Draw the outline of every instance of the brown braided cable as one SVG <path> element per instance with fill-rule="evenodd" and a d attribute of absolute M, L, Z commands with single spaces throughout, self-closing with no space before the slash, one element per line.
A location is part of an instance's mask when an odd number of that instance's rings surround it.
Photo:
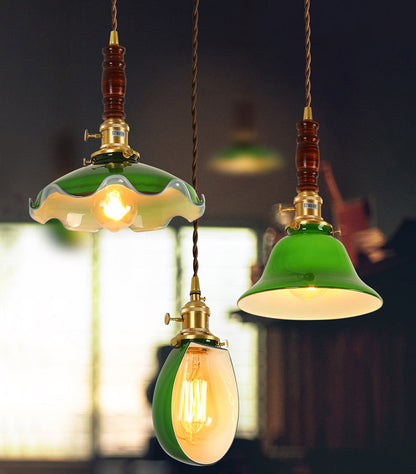
<path fill-rule="evenodd" d="M 296 164 L 298 185 L 297 186 L 297 193 L 308 192 L 318 193 L 319 157 L 319 139 L 317 133 L 319 126 L 317 122 L 312 120 L 311 99 L 311 85 L 310 81 L 311 67 L 310 17 L 309 11 L 310 7 L 310 0 L 304 0 L 305 37 L 305 105 L 303 120 L 297 123 L 297 135 Z M 295 200 L 299 198 L 302 206 L 307 202 L 303 201 L 299 194 Z"/>
<path fill-rule="evenodd" d="M 116 4 L 117 0 L 112 0 L 112 7 L 111 11 L 112 15 L 112 30 L 115 31 L 117 30 L 117 9 Z"/>
<path fill-rule="evenodd" d="M 311 107 L 311 84 L 310 80 L 311 68 L 311 57 L 310 26 L 310 15 L 309 11 L 310 7 L 310 0 L 305 0 L 304 5 L 305 32 L 305 51 L 306 55 L 305 80 L 305 102 L 307 107 Z"/>
<path fill-rule="evenodd" d="M 198 158 L 198 136 L 197 113 L 196 107 L 197 95 L 197 68 L 198 28 L 198 10 L 199 0 L 193 0 L 193 28 L 192 32 L 193 36 L 192 41 L 192 84 L 191 105 L 193 138 L 193 150 L 192 173 L 192 184 L 196 192 L 198 192 L 197 172 Z M 197 278 L 199 269 L 198 256 L 198 219 L 193 222 L 194 229 L 193 234 L 193 276 Z"/>

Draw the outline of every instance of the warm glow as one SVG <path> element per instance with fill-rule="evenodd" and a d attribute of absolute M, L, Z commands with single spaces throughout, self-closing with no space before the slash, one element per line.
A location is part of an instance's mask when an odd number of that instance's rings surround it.
<path fill-rule="evenodd" d="M 210 392 L 208 396 L 208 391 L 207 354 L 206 348 L 191 348 L 185 356 L 184 379 L 182 383 L 177 414 L 177 420 L 180 431 L 179 436 L 184 439 L 193 444 L 198 442 L 200 432 L 207 426 L 212 425 L 212 414 L 215 409 L 212 405 L 212 387 L 210 387 Z M 206 414 L 209 410 L 209 415 Z"/>
<path fill-rule="evenodd" d="M 201 363 L 200 356 L 205 357 L 204 353 L 194 352 L 189 361 L 190 366 L 188 371 L 189 375 L 187 379 L 183 381 L 179 407 L 178 420 L 181 426 L 186 434 L 184 436 L 188 438 L 191 443 L 197 442 L 199 433 L 207 422 L 207 380 L 201 378 L 200 369 Z"/>
<path fill-rule="evenodd" d="M 122 185 L 118 184 L 114 184 L 105 187 L 95 195 L 92 207 L 92 212 L 96 221 L 103 227 L 113 232 L 115 232 L 130 226 L 136 217 L 136 197 L 134 192 Z"/>
<path fill-rule="evenodd" d="M 100 203 L 103 208 L 103 213 L 111 219 L 118 221 L 122 219 L 129 211 L 132 207 L 127 205 L 124 207 L 119 191 L 115 190 L 110 190 L 107 194 L 105 201 Z"/>
<path fill-rule="evenodd" d="M 327 288 L 319 288 L 311 286 L 312 287 L 300 288 L 294 288 L 290 289 L 290 292 L 295 296 L 306 302 L 309 301 L 313 300 L 323 295 L 327 290 Z"/>
<path fill-rule="evenodd" d="M 176 437 L 180 446 L 186 455 L 195 462 L 207 464 L 217 461 L 226 453 L 234 437 L 237 423 L 238 411 L 238 396 L 235 378 L 228 351 L 221 349 L 191 343 L 183 358 L 182 362 L 178 370 L 172 393 L 172 421 Z"/>
<path fill-rule="evenodd" d="M 228 159 L 219 157 L 211 163 L 211 168 L 221 173 L 233 175 L 253 175 L 262 174 L 266 172 L 280 167 L 280 163 L 271 156 L 267 157 L 263 157 L 242 152 L 242 153 L 236 156 L 232 159 Z"/>
<path fill-rule="evenodd" d="M 294 289 L 283 288 L 281 289 L 269 290 L 251 294 L 240 299 L 238 304 L 240 308 L 249 313 L 269 317 L 281 319 L 302 320 L 329 320 L 352 317 L 372 312 L 380 308 L 382 304 L 381 298 L 362 291 L 337 288 L 317 288 L 317 290 L 325 290 L 317 297 L 313 297 L 306 301 L 305 295 L 314 295 L 315 293 L 307 288 L 300 288 L 296 289 L 297 293 L 301 290 L 302 297 L 295 293 Z"/>

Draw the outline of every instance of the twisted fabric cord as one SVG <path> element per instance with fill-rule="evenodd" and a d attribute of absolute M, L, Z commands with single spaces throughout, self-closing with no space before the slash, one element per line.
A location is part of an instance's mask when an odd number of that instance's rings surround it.
<path fill-rule="evenodd" d="M 311 53 L 310 30 L 310 15 L 309 11 L 310 5 L 310 0 L 305 0 L 304 5 L 305 32 L 305 50 L 306 56 L 305 79 L 305 102 L 307 107 L 311 107 L 311 85 L 310 81 L 311 67 Z"/>
<path fill-rule="evenodd" d="M 197 170 L 198 160 L 198 136 L 197 113 L 196 107 L 197 93 L 197 68 L 198 28 L 198 10 L 199 0 L 194 0 L 193 5 L 193 27 L 192 34 L 193 32 L 192 45 L 192 84 L 191 105 L 193 138 L 193 150 L 192 173 L 192 183 L 196 192 L 198 192 Z M 198 219 L 193 222 L 194 231 L 193 229 L 193 276 L 198 277 L 199 262 L 198 264 Z"/>
<path fill-rule="evenodd" d="M 112 0 L 112 7 L 111 11 L 112 15 L 112 30 L 115 31 L 117 30 L 117 9 L 116 4 L 117 0 Z"/>

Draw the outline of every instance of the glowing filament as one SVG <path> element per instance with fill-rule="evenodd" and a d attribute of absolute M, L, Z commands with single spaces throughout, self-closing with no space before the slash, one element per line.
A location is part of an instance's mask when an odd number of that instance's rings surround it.
<path fill-rule="evenodd" d="M 137 214 L 137 196 L 135 192 L 120 184 L 112 184 L 107 186 L 95 193 L 91 207 L 92 213 L 97 223 L 111 231 L 116 232 L 131 225 L 135 219 L 140 218 Z"/>
<path fill-rule="evenodd" d="M 179 405 L 178 416 L 178 421 L 185 433 L 185 437 L 192 443 L 198 439 L 195 436 L 205 427 L 211 423 L 211 419 L 207 415 L 207 401 L 208 381 L 201 377 L 200 368 L 200 361 L 198 356 L 193 356 L 188 377 L 182 383 Z"/>
<path fill-rule="evenodd" d="M 124 206 L 121 199 L 120 192 L 117 190 L 111 190 L 107 193 L 105 201 L 100 204 L 103 208 L 103 212 L 107 217 L 116 221 L 120 220 L 130 211 L 131 207 L 128 205 Z"/>
<path fill-rule="evenodd" d="M 198 425 L 207 421 L 206 410 L 207 382 L 204 380 L 198 380 L 186 381 L 183 382 L 182 391 L 182 403 L 181 403 L 179 416 L 182 420 L 182 422 L 191 424 L 190 428 L 195 432 L 195 424 Z"/>

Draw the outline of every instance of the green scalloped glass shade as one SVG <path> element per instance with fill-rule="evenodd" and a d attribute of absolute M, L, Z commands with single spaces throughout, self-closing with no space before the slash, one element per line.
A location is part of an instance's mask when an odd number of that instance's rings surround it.
<path fill-rule="evenodd" d="M 278 242 L 273 249 L 263 274 L 259 281 L 241 296 L 238 302 L 240 309 L 256 315 L 280 319 L 303 320 L 325 320 L 351 317 L 373 312 L 382 306 L 382 298 L 359 278 L 343 245 L 329 233 L 330 228 L 309 224 L 296 231 L 289 229 L 289 235 Z"/>
<path fill-rule="evenodd" d="M 204 213 L 205 207 L 204 197 L 200 200 L 195 191 L 189 184 L 162 170 L 138 162 L 125 160 L 120 152 L 100 155 L 100 162 L 76 170 L 58 179 L 44 188 L 38 195 L 35 202 L 29 201 L 29 211 L 32 218 L 42 224 L 52 219 L 59 219 L 68 230 L 94 232 L 104 227 L 114 232 L 129 226 L 134 231 L 156 230 L 165 227 L 174 216 L 182 216 L 190 222 L 198 218 Z"/>
<path fill-rule="evenodd" d="M 272 170 L 280 168 L 283 164 L 281 157 L 269 150 L 258 145 L 250 143 L 237 143 L 232 146 L 227 148 L 211 159 L 210 166 L 213 169 L 221 173 L 233 175 L 252 175 L 265 173 Z"/>
<path fill-rule="evenodd" d="M 193 465 L 204 465 L 214 463 L 223 457 L 231 445 L 236 432 L 238 417 L 238 392 L 231 360 L 227 350 L 198 342 L 187 342 L 178 348 L 172 349 L 161 371 L 156 384 L 153 400 L 153 422 L 157 437 L 163 449 L 172 457 L 182 462 Z"/>

